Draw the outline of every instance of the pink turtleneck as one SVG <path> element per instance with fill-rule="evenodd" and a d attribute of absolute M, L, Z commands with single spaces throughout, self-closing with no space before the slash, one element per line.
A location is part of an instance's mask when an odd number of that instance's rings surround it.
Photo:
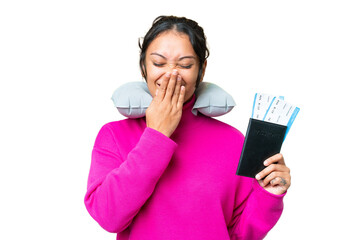
<path fill-rule="evenodd" d="M 195 101 L 194 95 L 191 100 L 184 105 L 182 117 L 178 127 L 170 138 L 151 128 L 147 128 L 145 118 L 121 120 L 104 125 L 99 132 L 94 145 L 85 203 L 88 213 L 106 230 L 117 234 L 117 239 L 154 240 L 193 240 L 262 239 L 278 220 L 283 208 L 283 195 L 274 195 L 266 191 L 252 178 L 237 176 L 236 171 L 244 139 L 243 135 L 236 129 L 220 121 L 200 114 L 196 117 L 191 111 Z"/>

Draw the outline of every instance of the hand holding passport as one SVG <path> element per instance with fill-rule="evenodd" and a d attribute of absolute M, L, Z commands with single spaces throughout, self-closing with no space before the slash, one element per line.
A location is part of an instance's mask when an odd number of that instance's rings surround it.
<path fill-rule="evenodd" d="M 250 119 L 238 167 L 236 174 L 239 175 L 254 178 L 256 174 L 263 170 L 265 167 L 263 163 L 264 160 L 280 152 L 282 144 L 289 130 L 300 109 L 284 101 L 284 97 L 277 97 L 270 95 L 256 93 L 254 100 L 252 115 Z"/>

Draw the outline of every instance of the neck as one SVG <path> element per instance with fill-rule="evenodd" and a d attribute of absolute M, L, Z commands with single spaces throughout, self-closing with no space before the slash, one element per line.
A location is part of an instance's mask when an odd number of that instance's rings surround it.
<path fill-rule="evenodd" d="M 185 103 L 184 101 L 183 107 L 183 111 L 185 111 L 189 109 L 190 109 L 191 112 L 191 110 L 194 105 L 196 98 L 194 93 Z"/>
<path fill-rule="evenodd" d="M 180 122 L 178 127 L 182 127 L 188 124 L 192 119 L 196 118 L 196 116 L 192 113 L 192 109 L 194 105 L 196 98 L 194 93 L 191 98 L 183 104 L 182 115 Z"/>
<path fill-rule="evenodd" d="M 196 99 L 196 97 L 194 93 L 193 95 L 183 106 L 181 119 L 178 126 L 177 127 L 173 133 L 171 137 L 174 141 L 178 141 L 180 136 L 180 138 L 184 135 L 191 135 L 194 130 L 199 126 L 196 125 L 201 124 L 201 122 L 199 116 L 197 116 L 192 113 L 192 109 L 195 103 Z"/>

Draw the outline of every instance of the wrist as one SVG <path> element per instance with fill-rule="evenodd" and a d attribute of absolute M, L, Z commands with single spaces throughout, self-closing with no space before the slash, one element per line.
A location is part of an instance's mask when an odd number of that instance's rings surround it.
<path fill-rule="evenodd" d="M 171 133 L 168 131 L 164 130 L 160 128 L 150 126 L 146 126 L 148 127 L 158 132 L 159 132 L 169 138 L 170 138 L 170 137 L 172 133 Z"/>

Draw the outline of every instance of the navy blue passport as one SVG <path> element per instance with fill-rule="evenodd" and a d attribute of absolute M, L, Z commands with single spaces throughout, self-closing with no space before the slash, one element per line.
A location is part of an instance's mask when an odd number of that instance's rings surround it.
<path fill-rule="evenodd" d="M 272 123 L 250 118 L 248 127 L 237 170 L 236 174 L 242 176 L 254 178 L 256 174 L 263 170 L 265 167 L 263 163 L 266 159 L 280 152 L 287 128 L 287 126 Z"/>

